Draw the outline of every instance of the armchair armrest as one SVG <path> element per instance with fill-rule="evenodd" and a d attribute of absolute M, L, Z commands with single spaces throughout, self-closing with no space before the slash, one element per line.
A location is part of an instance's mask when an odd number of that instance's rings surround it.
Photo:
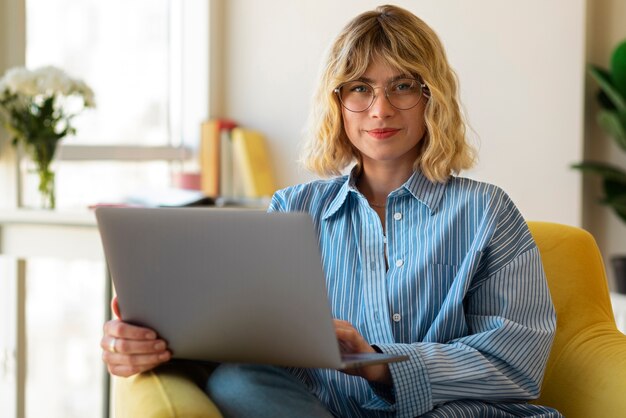
<path fill-rule="evenodd" d="M 136 417 L 155 418 L 171 418 L 178 417 L 201 418 L 221 418 L 222 416 L 216 406 L 201 388 L 212 370 L 203 366 L 191 363 L 169 363 L 150 371 L 127 378 L 114 378 L 115 417 L 120 418 L 132 418 Z"/>
<path fill-rule="evenodd" d="M 587 417 L 623 417 L 626 410 L 626 397 L 622 394 L 626 393 L 626 336 L 617 330 L 614 324 L 608 322 L 594 325 L 580 332 L 558 353 L 553 353 L 555 357 L 549 361 L 541 396 L 537 403 L 555 407 L 568 418 Z"/>

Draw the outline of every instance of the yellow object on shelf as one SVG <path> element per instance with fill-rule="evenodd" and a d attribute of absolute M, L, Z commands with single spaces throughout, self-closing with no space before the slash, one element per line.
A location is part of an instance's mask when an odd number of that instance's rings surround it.
<path fill-rule="evenodd" d="M 235 166 L 241 176 L 245 197 L 250 198 L 256 198 L 272 196 L 277 189 L 265 138 L 260 132 L 243 128 L 234 128 L 231 134 Z"/>

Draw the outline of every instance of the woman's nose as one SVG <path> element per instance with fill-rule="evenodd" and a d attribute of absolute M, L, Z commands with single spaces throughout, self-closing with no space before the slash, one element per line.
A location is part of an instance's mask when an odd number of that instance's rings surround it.
<path fill-rule="evenodd" d="M 385 94 L 385 91 L 380 91 L 374 98 L 374 100 L 369 110 L 370 115 L 374 117 L 382 118 L 386 118 L 392 116 L 396 110 L 391 104 Z"/>

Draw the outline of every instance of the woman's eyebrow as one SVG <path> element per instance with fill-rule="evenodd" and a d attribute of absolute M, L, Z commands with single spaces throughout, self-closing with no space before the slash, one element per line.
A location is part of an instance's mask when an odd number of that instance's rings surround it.
<path fill-rule="evenodd" d="M 394 76 L 386 80 L 386 83 L 397 81 L 397 80 L 405 78 L 415 78 L 411 75 L 407 75 L 409 74 L 402 73 Z M 366 82 L 370 84 L 374 84 L 375 80 L 365 76 L 361 76 L 356 80 Z"/>
<path fill-rule="evenodd" d="M 372 83 L 375 81 L 367 77 L 363 76 L 360 77 L 358 77 L 357 80 L 360 81 L 366 82 L 371 84 Z"/>

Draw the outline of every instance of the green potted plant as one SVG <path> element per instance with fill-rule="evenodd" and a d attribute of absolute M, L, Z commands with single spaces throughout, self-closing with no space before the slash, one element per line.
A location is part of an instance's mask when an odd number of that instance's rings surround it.
<path fill-rule="evenodd" d="M 613 50 L 609 70 L 590 64 L 587 71 L 600 87 L 598 98 L 600 109 L 597 115 L 597 122 L 618 147 L 626 153 L 626 39 Z M 609 206 L 626 225 L 626 169 L 602 162 L 586 161 L 572 166 L 577 169 L 602 177 L 603 193 L 600 203 Z M 611 261 L 614 268 L 617 291 L 626 294 L 626 255 L 612 257 Z"/>

